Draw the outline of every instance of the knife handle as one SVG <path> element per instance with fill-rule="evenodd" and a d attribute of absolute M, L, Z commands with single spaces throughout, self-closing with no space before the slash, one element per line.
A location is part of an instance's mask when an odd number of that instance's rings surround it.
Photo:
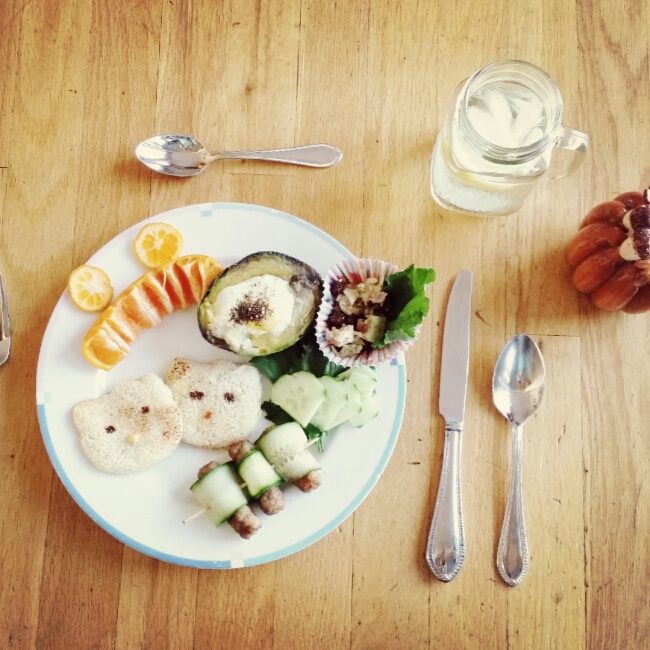
<path fill-rule="evenodd" d="M 435 577 L 444 582 L 448 582 L 455 578 L 462 566 L 465 556 L 465 545 L 461 493 L 461 463 L 462 423 L 447 423 L 445 430 L 445 439 L 441 474 L 435 507 L 427 545 L 426 558 L 428 565 Z"/>

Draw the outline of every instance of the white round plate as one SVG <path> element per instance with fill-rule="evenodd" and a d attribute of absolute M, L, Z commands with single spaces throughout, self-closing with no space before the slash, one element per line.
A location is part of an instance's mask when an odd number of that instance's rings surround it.
<path fill-rule="evenodd" d="M 102 396 L 119 382 L 151 371 L 162 376 L 176 356 L 204 362 L 221 357 L 237 358 L 208 344 L 199 333 L 195 308 L 174 312 L 155 328 L 143 331 L 127 358 L 109 372 L 96 369 L 81 354 L 81 342 L 97 316 L 79 311 L 65 291 L 57 303 L 44 335 L 38 364 L 36 394 L 39 421 L 45 445 L 56 472 L 75 501 L 99 525 L 117 539 L 140 552 L 171 563 L 202 568 L 233 568 L 260 564 L 283 558 L 312 544 L 340 525 L 371 491 L 387 464 L 399 434 L 406 394 L 406 374 L 403 356 L 380 368 L 377 396 L 382 411 L 374 421 L 359 429 L 344 424 L 326 436 L 323 453 L 312 447 L 321 464 L 322 486 L 306 495 L 290 484 L 283 487 L 287 504 L 282 512 L 270 518 L 257 510 L 263 526 L 250 540 L 242 540 L 227 524 L 217 527 L 201 515 L 186 524 L 182 522 L 198 509 L 189 489 L 199 468 L 215 456 L 209 451 L 181 444 L 167 459 L 142 472 L 116 476 L 98 471 L 83 455 L 71 417 L 72 407 L 81 400 Z M 184 236 L 183 254 L 208 254 L 225 267 L 254 252 L 267 250 L 285 253 L 307 262 L 324 275 L 329 267 L 353 255 L 332 237 L 301 219 L 266 207 L 244 204 L 214 203 L 184 207 L 151 217 L 121 233 L 92 256 L 87 263 L 103 268 L 111 278 L 116 295 L 145 272 L 133 253 L 133 240 L 144 223 L 160 220 L 175 226 Z M 269 423 L 262 419 L 251 440 Z"/>

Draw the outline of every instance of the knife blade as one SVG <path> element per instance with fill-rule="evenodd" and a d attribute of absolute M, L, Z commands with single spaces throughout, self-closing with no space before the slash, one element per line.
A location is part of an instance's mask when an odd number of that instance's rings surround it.
<path fill-rule="evenodd" d="M 445 439 L 441 474 L 433 517 L 427 545 L 426 558 L 430 569 L 436 578 L 446 583 L 455 578 L 462 566 L 465 556 L 465 544 L 461 490 L 461 462 L 462 436 L 469 365 L 471 305 L 473 274 L 468 270 L 461 270 L 456 278 L 448 301 L 443 334 L 442 353 L 440 376 L 439 411 L 445 420 Z"/>
<path fill-rule="evenodd" d="M 6 294 L 2 274 L 0 274 L 0 366 L 4 364 L 9 358 L 11 341 L 10 325 Z"/>

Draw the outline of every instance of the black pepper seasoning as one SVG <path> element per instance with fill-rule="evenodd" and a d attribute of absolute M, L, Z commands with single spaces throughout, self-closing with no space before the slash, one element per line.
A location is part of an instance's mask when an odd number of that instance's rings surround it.
<path fill-rule="evenodd" d="M 261 298 L 255 298 L 250 294 L 246 294 L 236 307 L 231 310 L 230 319 L 234 322 L 238 323 L 253 322 L 253 323 L 262 321 L 269 314 L 269 302 Z"/>

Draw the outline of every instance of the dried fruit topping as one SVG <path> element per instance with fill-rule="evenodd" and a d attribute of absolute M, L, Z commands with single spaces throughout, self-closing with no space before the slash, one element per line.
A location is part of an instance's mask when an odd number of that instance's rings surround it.
<path fill-rule="evenodd" d="M 343 278 L 338 278 L 331 284 L 331 292 L 334 303 L 327 324 L 327 339 L 342 357 L 351 357 L 359 354 L 384 336 L 390 305 L 387 294 L 379 284 L 377 278 L 371 278 L 357 284 L 348 282 Z"/>

